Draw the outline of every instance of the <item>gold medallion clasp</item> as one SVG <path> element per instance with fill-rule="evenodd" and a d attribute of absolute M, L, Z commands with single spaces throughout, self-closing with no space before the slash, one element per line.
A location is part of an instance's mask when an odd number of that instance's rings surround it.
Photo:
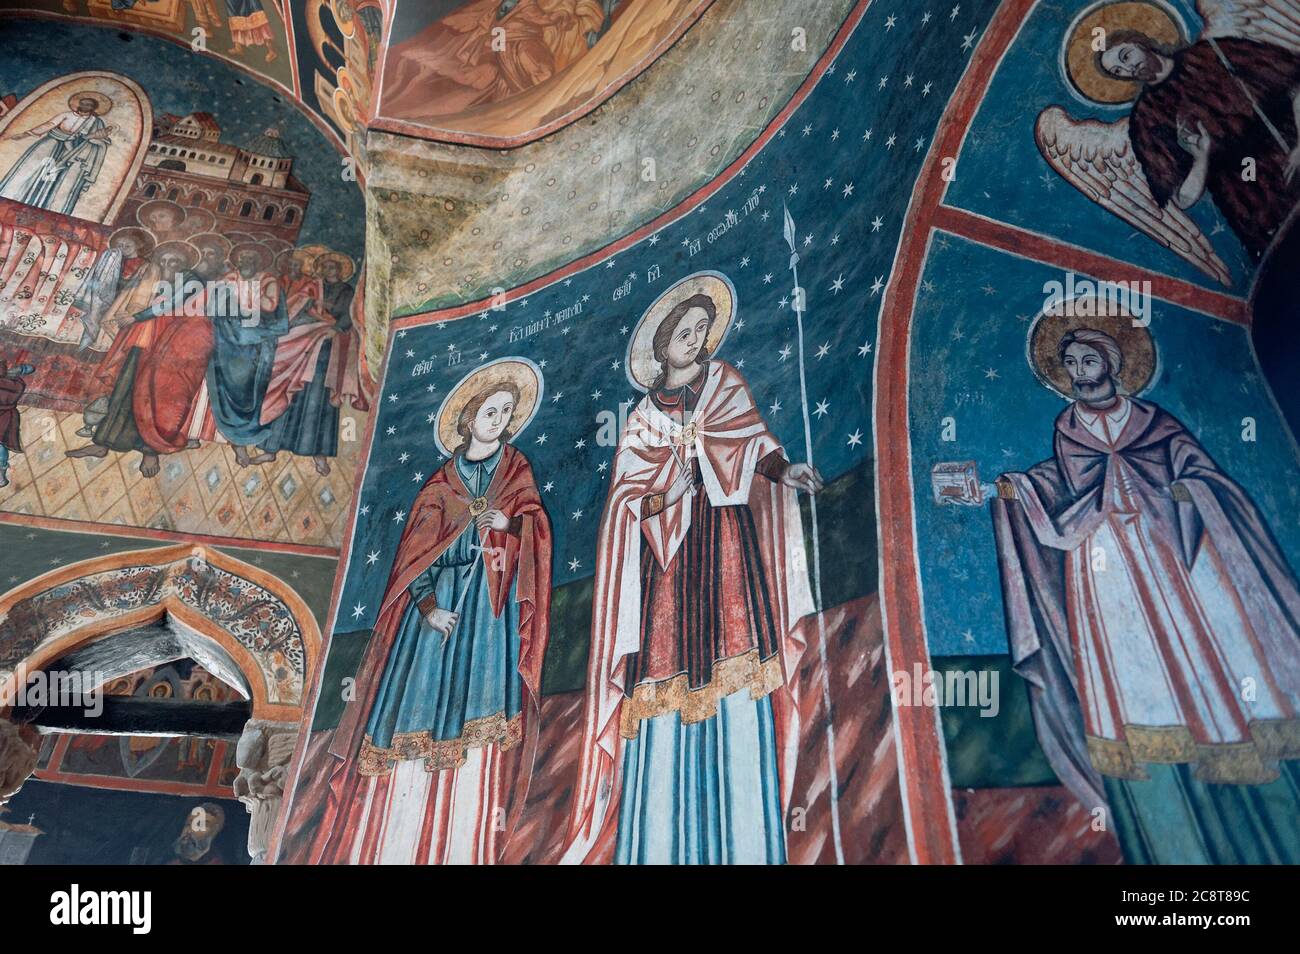
<path fill-rule="evenodd" d="M 488 502 L 486 497 L 476 497 L 470 503 L 469 508 L 469 512 L 472 517 L 476 517 L 486 512 L 488 508 Z"/>

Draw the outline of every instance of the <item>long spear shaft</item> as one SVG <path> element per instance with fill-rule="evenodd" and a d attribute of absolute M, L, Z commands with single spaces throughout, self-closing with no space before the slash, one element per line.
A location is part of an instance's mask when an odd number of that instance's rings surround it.
<path fill-rule="evenodd" d="M 821 585 L 819 531 L 816 494 L 808 494 L 812 527 L 813 573 L 814 593 L 819 639 L 818 648 L 823 677 L 822 686 L 822 700 L 826 715 L 826 735 L 829 776 L 829 791 L 833 841 L 837 864 L 844 865 L 840 826 L 838 778 L 829 667 Z M 803 328 L 804 294 L 798 280 L 797 265 L 799 257 L 795 247 L 794 224 L 787 207 L 783 206 L 784 214 L 784 234 L 791 253 L 790 264 L 794 285 L 793 294 L 797 325 L 799 377 L 806 460 L 810 467 L 814 464 L 813 451 L 807 393 Z"/>

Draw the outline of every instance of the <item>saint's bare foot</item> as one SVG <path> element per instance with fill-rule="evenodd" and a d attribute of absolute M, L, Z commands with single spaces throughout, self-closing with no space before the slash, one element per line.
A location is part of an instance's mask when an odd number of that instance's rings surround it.
<path fill-rule="evenodd" d="M 149 453 L 151 454 L 143 454 L 139 467 L 139 471 L 144 477 L 149 478 L 155 477 L 159 473 L 160 467 L 158 455 Z"/>
<path fill-rule="evenodd" d="M 66 451 L 65 455 L 70 458 L 104 458 L 108 453 L 108 448 L 100 445 L 93 444 L 82 448 Z"/>
<path fill-rule="evenodd" d="M 330 464 L 326 458 L 318 456 L 314 458 L 314 465 L 317 472 L 323 476 L 329 475 L 330 471 Z"/>

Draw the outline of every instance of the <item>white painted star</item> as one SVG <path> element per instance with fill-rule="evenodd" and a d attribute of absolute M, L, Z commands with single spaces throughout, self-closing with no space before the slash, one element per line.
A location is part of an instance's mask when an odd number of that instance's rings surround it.
<path fill-rule="evenodd" d="M 356 603 L 352 611 L 352 615 L 354 619 L 359 619 L 364 613 L 367 607 L 358 603 Z"/>
<path fill-rule="evenodd" d="M 862 437 L 860 429 L 859 429 L 848 435 L 847 447 L 856 447 L 861 445 L 861 437 Z"/>
<path fill-rule="evenodd" d="M 829 413 L 828 400 L 822 400 L 815 406 L 814 413 L 819 419 Z"/>

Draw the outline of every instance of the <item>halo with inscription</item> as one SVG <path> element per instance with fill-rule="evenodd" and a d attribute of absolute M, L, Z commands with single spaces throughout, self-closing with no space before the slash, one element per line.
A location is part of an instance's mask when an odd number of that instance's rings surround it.
<path fill-rule="evenodd" d="M 1071 380 L 1060 360 L 1058 350 L 1061 338 L 1069 331 L 1085 328 L 1106 333 L 1118 343 L 1122 358 L 1122 365 L 1116 377 L 1123 393 L 1138 397 L 1156 380 L 1159 359 L 1157 347 L 1148 327 L 1135 324 L 1131 315 L 1122 308 L 1118 314 L 1098 315 L 1080 314 L 1076 312 L 1091 310 L 1088 303 L 1096 301 L 1095 296 L 1081 296 L 1065 301 L 1056 313 L 1041 312 L 1034 320 L 1026 337 L 1027 360 L 1040 383 L 1068 400 L 1074 399 Z"/>
<path fill-rule="evenodd" d="M 695 273 L 684 278 L 668 288 L 648 307 L 639 320 L 630 338 L 625 363 L 626 374 L 631 384 L 642 392 L 650 390 L 663 367 L 654 354 L 654 337 L 664 319 L 681 302 L 697 294 L 707 295 L 716 307 L 716 316 L 706 340 L 706 346 L 710 355 L 716 354 L 729 332 L 736 310 L 737 299 L 735 287 L 729 278 L 719 272 L 710 270 Z"/>
<path fill-rule="evenodd" d="M 435 439 L 440 452 L 447 457 L 453 456 L 466 441 L 457 429 L 457 423 L 464 408 L 475 396 L 498 389 L 505 384 L 512 384 L 520 395 L 513 414 L 506 442 L 512 441 L 528 427 L 540 406 L 544 391 L 544 379 L 541 369 L 532 361 L 523 357 L 505 357 L 489 362 L 466 375 L 454 386 L 443 401 L 437 413 Z"/>

